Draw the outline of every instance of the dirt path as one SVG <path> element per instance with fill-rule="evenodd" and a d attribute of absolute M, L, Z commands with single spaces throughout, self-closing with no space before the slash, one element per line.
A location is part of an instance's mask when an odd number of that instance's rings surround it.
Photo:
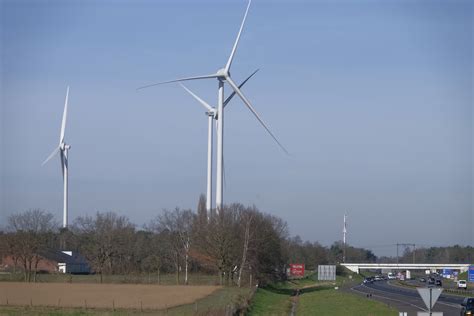
<path fill-rule="evenodd" d="M 130 284 L 76 284 L 54 283 L 32 283 L 0 282 L 0 305 L 9 305 L 57 306 L 72 307 L 122 308 L 147 309 L 162 309 L 174 306 L 191 303 L 210 294 L 221 287 L 215 286 L 168 286 L 152 285 Z"/>

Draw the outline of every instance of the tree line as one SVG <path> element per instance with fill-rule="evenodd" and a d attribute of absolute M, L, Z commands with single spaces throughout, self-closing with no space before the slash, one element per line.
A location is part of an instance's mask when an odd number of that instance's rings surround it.
<path fill-rule="evenodd" d="M 465 264 L 474 263 L 474 247 L 470 246 L 466 246 L 454 245 L 455 246 L 433 247 L 420 247 L 415 249 L 406 247 L 398 259 L 400 263 L 437 263 L 442 264 L 442 263 Z M 394 258 L 380 258 L 381 261 L 392 261 L 393 263 Z"/>
<path fill-rule="evenodd" d="M 43 260 L 41 254 L 50 249 L 60 249 L 77 251 L 86 258 L 94 272 L 100 276 L 112 274 L 154 274 L 158 283 L 162 274 L 175 274 L 176 284 L 189 284 L 190 273 L 198 272 L 218 275 L 219 283 L 240 285 L 259 282 L 263 283 L 285 279 L 288 263 L 304 263 L 307 270 L 317 269 L 318 264 L 336 264 L 342 261 L 343 246 L 341 242 L 336 242 L 328 248 L 316 242 L 303 241 L 299 236 L 291 237 L 286 222 L 280 218 L 260 211 L 254 206 L 247 207 L 238 203 L 227 205 L 218 214 L 214 213 L 208 217 L 205 207 L 205 197 L 201 195 L 196 211 L 177 208 L 170 210 L 164 210 L 142 227 L 138 227 L 126 217 L 113 212 L 99 212 L 92 216 L 88 215 L 77 217 L 68 229 L 60 229 L 52 214 L 42 210 L 31 210 L 9 216 L 7 225 L 0 234 L 0 257 L 10 256 L 25 275 L 25 281 L 34 281 L 39 261 Z M 375 262 L 378 258 L 369 250 L 346 246 L 346 261 Z"/>

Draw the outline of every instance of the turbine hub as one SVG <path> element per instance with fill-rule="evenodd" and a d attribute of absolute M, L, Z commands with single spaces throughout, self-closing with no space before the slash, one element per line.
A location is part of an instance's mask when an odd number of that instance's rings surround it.
<path fill-rule="evenodd" d="M 225 79 L 229 74 L 225 69 L 226 68 L 222 68 L 218 70 L 217 73 L 216 73 L 218 77 L 221 77 Z"/>

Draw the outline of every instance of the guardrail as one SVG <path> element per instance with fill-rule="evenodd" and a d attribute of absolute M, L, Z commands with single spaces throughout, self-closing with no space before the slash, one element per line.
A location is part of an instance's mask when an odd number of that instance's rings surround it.
<path fill-rule="evenodd" d="M 451 289 L 447 288 L 449 289 L 444 289 L 445 292 L 456 294 L 464 296 L 474 296 L 474 290 L 465 290 L 455 289 Z"/>

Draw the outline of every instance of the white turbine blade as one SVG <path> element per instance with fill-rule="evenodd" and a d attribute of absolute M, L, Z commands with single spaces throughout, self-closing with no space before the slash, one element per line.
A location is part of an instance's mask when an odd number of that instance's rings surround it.
<path fill-rule="evenodd" d="M 210 112 L 213 112 L 214 110 L 210 105 L 199 97 L 184 85 L 180 82 L 181 87 L 184 89 L 193 97 L 204 107 Z"/>
<path fill-rule="evenodd" d="M 243 28 L 246 20 L 249 9 L 251 4 L 251 0 L 249 0 L 249 2 L 242 21 L 237 37 L 231 52 L 230 56 L 228 60 L 225 69 L 227 73 L 230 69 L 234 56 L 236 50 L 238 45 Z"/>
<path fill-rule="evenodd" d="M 187 77 L 169 81 L 160 82 L 152 84 L 147 85 L 137 88 L 137 90 L 139 90 L 150 87 L 160 85 L 169 83 L 185 81 L 194 80 L 207 79 L 212 78 L 216 78 L 218 77 L 217 74 L 211 74 L 209 75 L 197 76 L 191 77 Z"/>
<path fill-rule="evenodd" d="M 223 105 L 225 107 L 235 95 L 236 93 L 234 90 L 224 102 Z M 238 86 L 239 88 L 240 89 L 255 73 L 259 71 L 259 69 L 257 69 Z"/>
<path fill-rule="evenodd" d="M 52 153 L 48 157 L 42 164 L 43 165 L 44 165 L 50 160 L 60 151 L 60 147 L 56 147 L 58 148 L 54 149 Z"/>
<path fill-rule="evenodd" d="M 65 130 L 67 117 L 68 101 L 69 87 L 68 85 L 65 101 L 65 103 L 63 115 L 61 129 L 60 140 L 59 142 L 60 144 L 64 142 Z"/>
<path fill-rule="evenodd" d="M 287 150 L 285 148 L 274 135 L 255 110 L 250 103 L 230 77 L 227 77 L 226 80 L 231 86 L 233 89 L 239 96 L 249 109 L 254 115 L 261 124 L 275 141 L 283 151 L 287 154 L 289 154 Z"/>

